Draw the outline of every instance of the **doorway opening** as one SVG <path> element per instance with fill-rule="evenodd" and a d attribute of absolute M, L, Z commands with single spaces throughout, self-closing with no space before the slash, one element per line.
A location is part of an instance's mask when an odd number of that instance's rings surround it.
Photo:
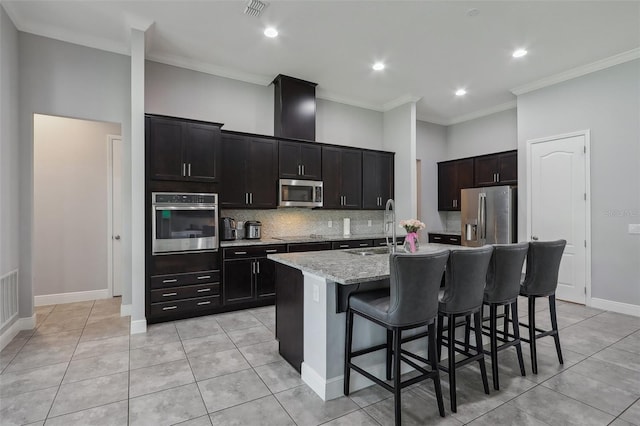
<path fill-rule="evenodd" d="M 33 293 L 35 306 L 108 298 L 121 292 L 116 282 L 121 270 L 121 257 L 114 249 L 114 232 L 118 232 L 121 221 L 121 124 L 47 115 L 34 114 L 33 221 Z"/>

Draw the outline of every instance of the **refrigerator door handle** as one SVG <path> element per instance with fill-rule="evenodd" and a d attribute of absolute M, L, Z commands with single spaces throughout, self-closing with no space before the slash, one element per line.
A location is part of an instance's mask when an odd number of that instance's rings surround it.
<path fill-rule="evenodd" d="M 479 229 L 478 234 L 479 239 L 486 240 L 486 193 L 480 193 L 478 197 L 479 197 L 478 202 L 478 225 Z"/>

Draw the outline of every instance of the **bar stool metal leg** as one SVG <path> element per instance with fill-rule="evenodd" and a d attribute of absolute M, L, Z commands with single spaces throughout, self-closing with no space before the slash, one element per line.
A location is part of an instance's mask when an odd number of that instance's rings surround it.
<path fill-rule="evenodd" d="M 490 310 L 490 345 L 491 357 L 492 369 L 493 385 L 495 390 L 499 390 L 498 366 L 497 341 L 497 305 L 491 304 L 489 308 Z"/>
<path fill-rule="evenodd" d="M 520 369 L 522 377 L 526 375 L 525 370 L 520 339 L 520 333 L 519 326 L 518 313 L 517 300 L 511 304 L 512 318 L 511 317 L 512 325 L 514 332 L 514 337 L 519 342 L 515 345 L 516 347 L 517 355 Z"/>
<path fill-rule="evenodd" d="M 504 335 L 506 336 L 508 332 L 509 317 L 510 315 L 509 309 L 509 305 L 504 305 L 504 314 L 503 327 Z"/>
<path fill-rule="evenodd" d="M 400 372 L 401 368 L 401 330 L 397 329 L 393 329 L 393 348 L 394 352 L 393 363 L 394 397 L 395 425 L 401 425 L 401 376 Z"/>
<path fill-rule="evenodd" d="M 444 328 L 444 316 L 442 315 L 438 315 L 437 318 L 437 347 L 437 362 L 441 361 L 441 357 L 442 339 Z"/>
<path fill-rule="evenodd" d="M 346 343 L 345 348 L 344 389 L 344 394 L 348 396 L 349 395 L 350 377 L 351 347 L 352 345 L 353 329 L 353 322 L 354 314 L 350 307 L 347 311 L 346 320 Z"/>
<path fill-rule="evenodd" d="M 455 314 L 450 314 L 447 316 L 448 320 L 448 365 L 451 407 L 452 412 L 457 412 L 456 391 L 456 378 L 455 345 Z"/>
<path fill-rule="evenodd" d="M 428 325 L 428 356 L 430 363 L 432 371 L 438 371 L 438 360 L 436 356 L 436 349 L 437 345 L 436 340 L 436 326 L 435 321 Z M 445 412 L 442 393 L 440 377 L 439 374 L 435 376 L 434 381 L 435 392 L 440 416 L 443 417 L 445 416 Z"/>
<path fill-rule="evenodd" d="M 537 354 L 536 347 L 535 312 L 535 296 L 528 296 L 528 309 L 529 331 L 530 348 L 531 356 L 532 370 L 533 374 L 537 374 Z"/>
<path fill-rule="evenodd" d="M 474 323 L 476 343 L 476 350 L 478 355 L 484 354 L 482 339 L 482 328 L 481 311 L 479 311 L 474 314 Z M 489 388 L 488 383 L 485 362 L 483 355 L 478 361 L 480 367 L 484 390 L 486 394 L 489 394 Z"/>
<path fill-rule="evenodd" d="M 556 311 L 555 294 L 549 296 L 549 305 L 551 318 L 552 330 L 554 331 L 553 336 L 557 353 L 558 358 L 560 364 L 563 364 L 563 359 L 560 345 L 558 329 Z"/>
<path fill-rule="evenodd" d="M 393 330 L 387 330 L 387 337 L 386 360 L 386 379 L 391 381 L 392 375 L 392 366 L 393 348 L 392 344 L 393 344 Z"/>

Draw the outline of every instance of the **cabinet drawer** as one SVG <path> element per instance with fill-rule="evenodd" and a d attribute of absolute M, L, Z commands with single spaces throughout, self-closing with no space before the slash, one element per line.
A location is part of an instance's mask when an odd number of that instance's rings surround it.
<path fill-rule="evenodd" d="M 373 247 L 373 240 L 351 240 L 349 241 L 340 241 L 332 242 L 332 249 L 339 249 L 354 248 Z"/>
<path fill-rule="evenodd" d="M 316 251 L 327 250 L 331 250 L 331 243 L 327 242 L 319 242 L 315 243 L 294 243 L 288 245 L 288 253 L 301 252 Z"/>
<path fill-rule="evenodd" d="M 152 276 L 150 280 L 152 289 L 156 289 L 182 286 L 196 284 L 218 282 L 220 281 L 220 272 L 217 270 L 212 270 L 208 271 L 201 271 L 192 273 L 160 275 Z"/>
<path fill-rule="evenodd" d="M 152 303 L 150 306 L 150 312 L 152 316 L 177 315 L 206 310 L 220 305 L 220 295 L 215 296 L 195 298 L 169 302 L 159 303 Z"/>
<path fill-rule="evenodd" d="M 150 299 L 151 303 L 170 301 L 175 300 L 219 295 L 219 283 L 209 283 L 209 284 L 175 287 L 168 288 L 160 290 L 154 290 L 150 292 Z"/>
<path fill-rule="evenodd" d="M 223 249 L 223 259 L 235 259 L 257 257 L 264 257 L 269 254 L 280 253 L 287 253 L 287 245 L 282 245 L 254 246 L 248 246 L 232 248 L 227 248 Z"/>
<path fill-rule="evenodd" d="M 435 243 L 455 245 L 461 245 L 461 236 L 457 235 L 443 234 L 439 234 L 429 233 L 429 243 Z"/>
<path fill-rule="evenodd" d="M 376 239 L 374 240 L 373 241 L 373 246 L 377 247 L 380 246 L 387 246 L 386 239 Z M 401 246 L 404 242 L 404 236 L 399 236 L 401 237 L 396 237 L 396 244 Z M 389 239 L 390 244 L 392 239 L 390 236 Z"/>

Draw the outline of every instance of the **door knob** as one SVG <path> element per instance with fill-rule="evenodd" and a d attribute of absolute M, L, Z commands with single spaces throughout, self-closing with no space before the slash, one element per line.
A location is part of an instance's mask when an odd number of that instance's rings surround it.
<path fill-rule="evenodd" d="M 532 240 L 537 241 L 538 241 L 538 236 L 532 236 Z"/>
<path fill-rule="evenodd" d="M 114 238 L 116 240 L 120 240 L 121 239 L 120 235 L 115 235 Z"/>

